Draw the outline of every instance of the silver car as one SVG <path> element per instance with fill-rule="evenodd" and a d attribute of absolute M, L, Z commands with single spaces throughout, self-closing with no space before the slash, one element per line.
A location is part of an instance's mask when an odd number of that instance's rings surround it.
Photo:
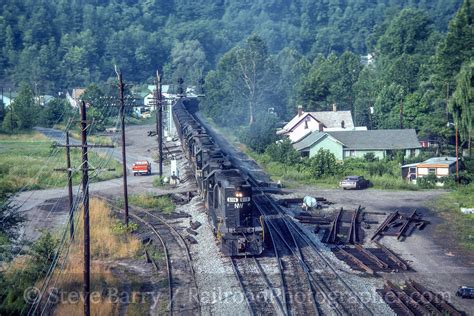
<path fill-rule="evenodd" d="M 344 189 L 360 189 L 368 187 L 369 183 L 370 182 L 363 177 L 361 176 L 346 176 L 340 183 L 340 187 Z"/>

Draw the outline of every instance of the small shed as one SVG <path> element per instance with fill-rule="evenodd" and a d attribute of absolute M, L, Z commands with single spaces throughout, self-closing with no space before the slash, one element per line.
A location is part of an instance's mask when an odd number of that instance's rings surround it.
<path fill-rule="evenodd" d="M 435 175 L 439 178 L 449 176 L 456 173 L 456 157 L 434 157 L 419 163 L 408 164 L 402 166 L 402 177 L 410 181 L 416 182 L 416 179 L 427 176 L 431 174 Z"/>

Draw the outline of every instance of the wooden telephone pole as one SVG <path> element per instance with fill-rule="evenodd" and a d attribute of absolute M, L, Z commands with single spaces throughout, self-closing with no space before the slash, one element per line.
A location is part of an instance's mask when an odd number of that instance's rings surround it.
<path fill-rule="evenodd" d="M 56 147 L 66 147 L 66 169 L 62 168 L 57 168 L 53 171 L 63 171 L 67 172 L 68 184 L 68 191 L 69 211 L 69 215 L 70 235 L 70 239 L 73 240 L 74 238 L 74 199 L 73 195 L 72 172 L 73 170 L 71 165 L 70 150 L 70 144 L 69 131 L 66 131 L 66 142 L 64 146 L 58 145 Z"/>
<path fill-rule="evenodd" d="M 84 316 L 90 316 L 90 240 L 89 205 L 89 188 L 88 184 L 89 180 L 88 175 L 88 159 L 87 136 L 87 121 L 85 101 L 81 101 L 81 130 L 82 152 L 82 177 L 83 201 L 83 206 L 84 250 L 83 282 L 84 298 Z"/>
<path fill-rule="evenodd" d="M 69 141 L 69 132 L 66 132 L 66 145 L 55 145 L 58 147 L 65 147 L 67 156 L 67 169 L 54 169 L 58 171 L 67 171 L 69 180 L 68 183 L 68 190 L 70 202 L 70 216 L 69 220 L 71 224 L 70 233 L 72 239 L 74 234 L 74 228 L 73 224 L 74 218 L 74 213 L 72 189 L 72 170 L 70 158 L 70 147 L 82 148 L 82 182 L 83 200 L 82 204 L 83 208 L 83 230 L 84 239 L 83 252 L 84 257 L 83 274 L 84 308 L 84 315 L 90 316 L 90 231 L 89 208 L 89 177 L 88 172 L 94 169 L 89 169 L 88 158 L 88 147 L 103 148 L 112 148 L 115 146 L 107 145 L 88 145 L 87 140 L 87 129 L 89 128 L 87 120 L 85 100 L 80 102 L 81 118 L 80 122 L 81 126 L 81 145 L 72 145 Z M 114 169 L 106 169 L 110 171 Z"/>
<path fill-rule="evenodd" d="M 156 80 L 155 98 L 156 114 L 156 132 L 158 140 L 158 144 L 159 166 L 159 176 L 162 177 L 163 173 L 163 129 L 162 106 L 161 82 L 161 78 L 159 72 L 157 70 L 156 75 L 157 79 Z"/>
<path fill-rule="evenodd" d="M 125 131 L 125 114 L 124 91 L 124 86 L 122 74 L 115 65 L 115 70 L 117 75 L 119 90 L 120 111 L 121 125 L 121 132 L 122 154 L 123 180 L 124 207 L 125 213 L 125 222 L 127 228 L 129 224 L 129 212 L 128 193 L 127 176 L 126 155 L 126 151 L 125 144 L 126 146 Z"/>
<path fill-rule="evenodd" d="M 70 234 L 70 239 L 73 240 L 74 238 L 74 210 L 73 203 L 74 205 L 73 197 L 72 176 L 72 170 L 70 154 L 69 131 L 66 131 L 66 154 L 67 168 L 68 186 L 69 208 L 69 212 Z"/>

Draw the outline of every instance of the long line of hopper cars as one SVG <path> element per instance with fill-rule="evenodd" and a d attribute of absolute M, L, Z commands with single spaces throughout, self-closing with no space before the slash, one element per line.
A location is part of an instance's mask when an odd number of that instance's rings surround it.
<path fill-rule="evenodd" d="M 204 128 L 187 109 L 186 100 L 181 99 L 173 106 L 173 117 L 184 154 L 190 163 L 193 172 L 201 195 L 205 202 L 205 206 L 208 211 L 210 222 L 222 253 L 226 256 L 249 256 L 261 254 L 263 250 L 263 228 L 259 212 L 252 204 L 252 187 L 240 171 L 232 165 L 223 152 Z"/>

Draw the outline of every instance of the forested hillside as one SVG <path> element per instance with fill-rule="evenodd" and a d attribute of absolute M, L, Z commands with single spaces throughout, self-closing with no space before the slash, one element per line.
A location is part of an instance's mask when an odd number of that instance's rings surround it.
<path fill-rule="evenodd" d="M 0 77 L 3 82 L 12 80 L 15 84 L 25 81 L 36 84 L 39 90 L 46 93 L 73 86 L 84 86 L 89 83 L 104 80 L 113 75 L 113 63 L 119 64 L 128 80 L 141 81 L 153 75 L 154 69 L 166 69 L 165 78 L 180 76 L 191 82 L 200 76 L 202 72 L 212 68 L 223 54 L 253 33 L 258 34 L 265 42 L 271 54 L 286 48 L 294 49 L 301 54 L 313 57 L 320 52 L 326 56 L 333 52 L 339 54 L 348 50 L 360 55 L 370 51 L 375 40 L 370 40 L 377 32 L 377 26 L 404 7 L 410 6 L 423 10 L 433 22 L 436 30 L 445 31 L 449 20 L 458 8 L 461 0 L 382 0 L 374 1 L 356 0 L 352 1 L 330 0 L 321 1 L 301 0 L 296 1 L 268 0 L 251 1 L 231 0 L 226 1 L 204 0 L 199 1 L 179 0 L 162 1 L 158 0 L 24 0 L 3 2 L 0 14 Z"/>
<path fill-rule="evenodd" d="M 309 0 L 222 1 L 206 0 L 197 1 L 123 0 L 106 1 L 88 0 L 24 0 L 6 2 L 1 6 L 0 27 L 0 82 L 4 87 L 26 83 L 38 94 L 54 94 L 63 89 L 103 82 L 114 76 L 113 64 L 119 65 L 128 81 L 142 83 L 152 77 L 156 68 L 164 73 L 164 81 L 173 83 L 181 76 L 187 85 L 194 85 L 202 78 L 206 78 L 204 110 L 220 124 L 240 125 L 253 122 L 263 116 L 270 127 L 277 121 L 286 120 L 293 115 L 297 103 L 303 104 L 307 110 L 325 110 L 335 102 L 339 109 L 351 109 L 357 124 L 377 128 L 414 127 L 423 135 L 448 137 L 452 133 L 447 126 L 446 98 L 450 99 L 453 111 L 466 106 L 465 92 L 460 86 L 472 73 L 472 0 L 454 0 L 379 0 L 375 1 Z M 469 119 L 461 119 L 460 109 L 453 118 L 464 123 L 463 139 L 467 139 Z M 361 65 L 360 57 L 372 53 L 374 63 Z M 276 118 L 267 116 L 268 111 L 278 114 Z"/>

